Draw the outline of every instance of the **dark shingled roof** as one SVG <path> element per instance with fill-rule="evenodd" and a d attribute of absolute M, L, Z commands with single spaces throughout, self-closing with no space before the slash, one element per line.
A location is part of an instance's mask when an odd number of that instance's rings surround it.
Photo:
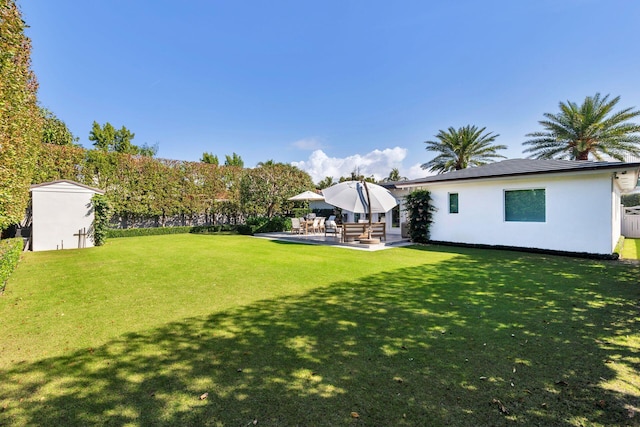
<path fill-rule="evenodd" d="M 604 162 L 557 160 L 527 159 L 509 159 L 500 162 L 492 163 L 483 166 L 473 167 L 432 176 L 406 181 L 398 182 L 394 183 L 396 187 L 414 186 L 420 184 L 460 180 L 466 180 L 515 176 L 557 173 L 567 173 L 579 171 L 603 170 L 636 169 L 640 168 L 640 163 Z"/>

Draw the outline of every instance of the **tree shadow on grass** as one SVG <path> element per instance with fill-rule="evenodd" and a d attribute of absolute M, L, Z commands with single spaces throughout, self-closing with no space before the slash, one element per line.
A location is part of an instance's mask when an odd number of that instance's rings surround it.
<path fill-rule="evenodd" d="M 433 247 L 406 249 L 459 254 L 446 262 L 400 269 L 352 281 L 348 280 L 298 296 L 264 301 L 204 317 L 194 317 L 143 333 L 129 334 L 96 348 L 22 365 L 0 372 L 0 424 L 33 425 L 223 425 L 227 426 L 270 425 L 520 425 L 568 426 L 589 423 L 605 425 L 638 425 L 638 384 L 618 385 L 622 378 L 637 378 L 640 363 L 634 347 L 623 338 L 638 333 L 638 269 L 620 264 L 505 252 Z"/>

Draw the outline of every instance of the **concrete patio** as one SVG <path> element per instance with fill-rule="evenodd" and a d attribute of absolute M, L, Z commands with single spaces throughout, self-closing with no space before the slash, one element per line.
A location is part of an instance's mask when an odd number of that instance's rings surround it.
<path fill-rule="evenodd" d="M 408 238 L 403 238 L 399 235 L 391 234 L 387 234 L 387 239 L 378 244 L 364 244 L 357 242 L 342 242 L 340 236 L 331 235 L 325 235 L 324 233 L 310 234 L 297 234 L 289 232 L 274 232 L 272 233 L 263 233 L 255 234 L 254 237 L 305 244 L 332 246 L 356 250 L 375 251 L 410 245 L 411 244 Z"/>

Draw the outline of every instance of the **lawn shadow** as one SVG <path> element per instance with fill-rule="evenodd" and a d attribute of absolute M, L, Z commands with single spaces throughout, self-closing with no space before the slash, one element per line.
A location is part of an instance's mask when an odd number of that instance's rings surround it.
<path fill-rule="evenodd" d="M 191 318 L 142 333 L 125 335 L 102 346 L 36 362 L 21 364 L 0 372 L 0 424 L 33 425 L 244 425 L 378 425 L 527 425 L 566 426 L 587 423 L 606 425 L 637 425 L 640 417 L 632 411 L 640 406 L 635 383 L 628 390 L 607 385 L 625 375 L 637 376 L 639 368 L 636 350 L 622 338 L 638 331 L 638 269 L 613 263 L 495 251 L 427 247 L 398 250 L 446 251 L 460 255 L 445 262 L 395 270 L 352 281 L 347 280 L 298 296 L 264 301 L 204 317 Z"/>

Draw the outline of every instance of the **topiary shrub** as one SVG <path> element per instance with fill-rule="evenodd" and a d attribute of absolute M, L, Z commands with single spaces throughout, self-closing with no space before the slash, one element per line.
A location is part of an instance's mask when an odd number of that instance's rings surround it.
<path fill-rule="evenodd" d="M 407 196 L 406 201 L 406 209 L 409 215 L 409 236 L 412 242 L 419 243 L 427 243 L 430 238 L 429 228 L 433 221 L 433 213 L 435 209 L 431 203 L 432 198 L 429 191 L 425 190 L 416 190 Z"/>
<path fill-rule="evenodd" d="M 18 263 L 23 247 L 23 238 L 12 238 L 8 239 L 0 240 L 0 292 L 4 292 L 5 287 L 8 279 L 15 269 Z"/>

